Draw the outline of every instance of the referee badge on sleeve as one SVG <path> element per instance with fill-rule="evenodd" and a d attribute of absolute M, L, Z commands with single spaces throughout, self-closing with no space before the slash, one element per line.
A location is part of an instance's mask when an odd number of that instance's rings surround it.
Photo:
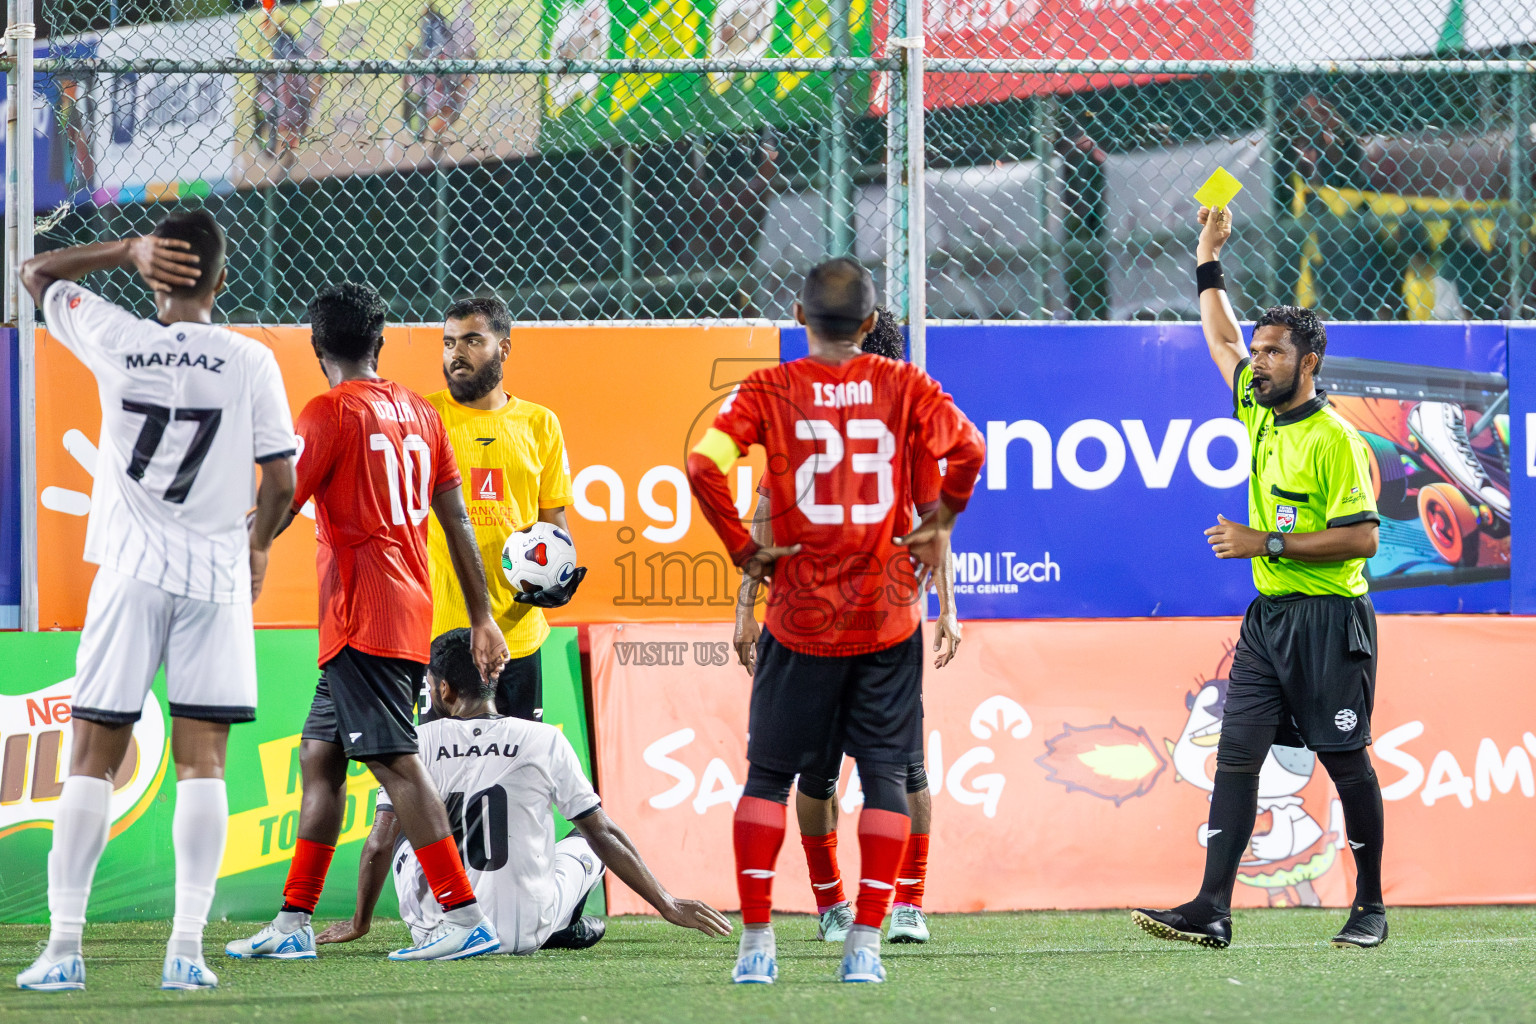
<path fill-rule="evenodd" d="M 1296 506 L 1288 505 L 1277 505 L 1276 510 L 1276 531 L 1282 533 L 1288 533 L 1293 532 L 1297 516 Z"/>

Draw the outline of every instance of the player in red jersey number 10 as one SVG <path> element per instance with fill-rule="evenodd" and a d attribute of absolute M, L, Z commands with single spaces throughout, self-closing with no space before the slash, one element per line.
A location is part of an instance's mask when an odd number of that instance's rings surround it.
<path fill-rule="evenodd" d="M 320 578 L 320 678 L 299 747 L 304 789 L 296 844 L 278 917 L 255 936 L 226 945 L 231 957 L 259 959 L 314 959 L 316 942 L 310 924 L 342 826 L 349 761 L 362 761 L 385 788 L 443 914 L 439 925 L 422 943 L 390 954 L 392 960 L 453 960 L 497 951 L 500 938 L 475 899 L 443 806 L 418 755 L 412 713 L 430 655 L 432 604 L 427 548 L 427 518 L 434 514 L 442 525 L 469 614 L 474 661 L 486 680 L 496 679 L 509 655 L 501 632 L 491 616 L 486 580 L 461 490 L 461 477 L 441 420 L 427 400 L 376 373 L 387 306 L 375 290 L 366 285 L 347 283 L 325 287 L 309 306 L 314 349 L 331 388 L 308 403 L 295 425 L 301 441 L 293 515 L 313 496 L 318 532 L 317 566 Z"/>

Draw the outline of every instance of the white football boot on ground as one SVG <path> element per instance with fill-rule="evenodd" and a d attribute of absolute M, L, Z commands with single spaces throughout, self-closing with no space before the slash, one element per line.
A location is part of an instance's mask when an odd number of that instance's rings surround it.
<path fill-rule="evenodd" d="M 59 960 L 50 960 L 41 955 L 31 967 L 17 975 L 16 982 L 19 989 L 45 992 L 76 991 L 85 989 L 85 971 L 82 957 L 78 954 L 71 954 Z"/>
<path fill-rule="evenodd" d="M 291 932 L 280 931 L 274 923 L 269 923 L 254 936 L 244 939 L 231 941 L 225 946 L 226 955 L 239 959 L 266 959 L 289 960 L 313 959 L 317 958 L 313 928 L 308 923 Z"/>

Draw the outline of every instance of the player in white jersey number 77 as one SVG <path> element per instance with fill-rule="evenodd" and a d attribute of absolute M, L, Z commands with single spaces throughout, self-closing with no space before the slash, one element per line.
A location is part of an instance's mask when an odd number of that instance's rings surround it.
<path fill-rule="evenodd" d="M 495 686 L 484 681 L 472 659 L 469 629 L 455 629 L 434 639 L 427 679 L 433 709 L 444 715 L 418 728 L 420 753 L 435 788 L 446 804 L 476 898 L 495 925 L 503 953 L 530 954 L 542 948 L 585 948 L 602 938 L 604 921 L 582 915 L 587 895 L 608 868 L 671 923 L 713 936 L 729 935 L 732 927 L 721 913 L 703 902 L 671 896 L 650 872 L 631 840 L 605 813 L 568 740 L 556 726 L 495 714 Z M 350 941 L 367 933 L 384 881 L 393 873 L 403 918 L 419 943 L 441 922 L 441 912 L 389 807 L 381 803 L 361 858 L 357 909 L 352 921 L 334 924 L 315 939 L 319 943 Z M 574 824 L 577 833 L 556 843 L 552 804 Z"/>
<path fill-rule="evenodd" d="M 201 939 L 223 853 L 227 823 L 224 765 L 229 726 L 254 719 L 257 692 L 251 608 L 266 573 L 268 551 L 295 491 L 295 439 L 285 391 L 274 355 L 264 345 L 211 323 L 215 298 L 225 282 L 225 237 L 210 213 L 194 211 L 167 216 L 151 236 L 63 249 L 39 255 L 22 266 L 22 282 L 42 307 L 49 331 L 91 370 L 97 381 L 102 419 L 84 558 L 97 565 L 77 654 L 70 768 L 56 807 L 49 865 L 50 938 L 40 958 L 16 979 L 23 990 L 56 991 L 84 988 L 81 941 L 87 898 L 113 820 L 113 785 L 155 673 L 164 664 L 178 782 L 172 836 L 176 862 L 175 915 L 161 988 L 206 990 L 218 983 L 203 961 Z M 135 269 L 154 293 L 157 317 L 143 320 L 74 282 L 89 273 L 114 268 Z M 249 529 L 245 518 L 254 496 L 257 511 Z M 262 468 L 257 490 L 253 462 Z"/>

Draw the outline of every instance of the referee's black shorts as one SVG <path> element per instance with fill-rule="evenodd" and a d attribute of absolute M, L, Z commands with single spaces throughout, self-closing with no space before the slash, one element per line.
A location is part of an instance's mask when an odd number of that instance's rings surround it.
<path fill-rule="evenodd" d="M 822 769 L 843 755 L 905 765 L 922 759 L 922 631 L 920 627 L 908 638 L 882 650 L 846 656 L 821 656 L 799 653 L 784 646 L 765 629 L 758 642 L 749 716 L 748 761 L 761 767 L 794 774 Z"/>
<path fill-rule="evenodd" d="M 1305 746 L 1315 751 L 1351 751 L 1371 744 L 1371 715 L 1374 703 L 1377 635 L 1374 608 L 1368 596 L 1294 595 L 1275 597 L 1259 595 L 1247 609 L 1233 660 L 1223 725 L 1275 726 L 1278 746 Z"/>

